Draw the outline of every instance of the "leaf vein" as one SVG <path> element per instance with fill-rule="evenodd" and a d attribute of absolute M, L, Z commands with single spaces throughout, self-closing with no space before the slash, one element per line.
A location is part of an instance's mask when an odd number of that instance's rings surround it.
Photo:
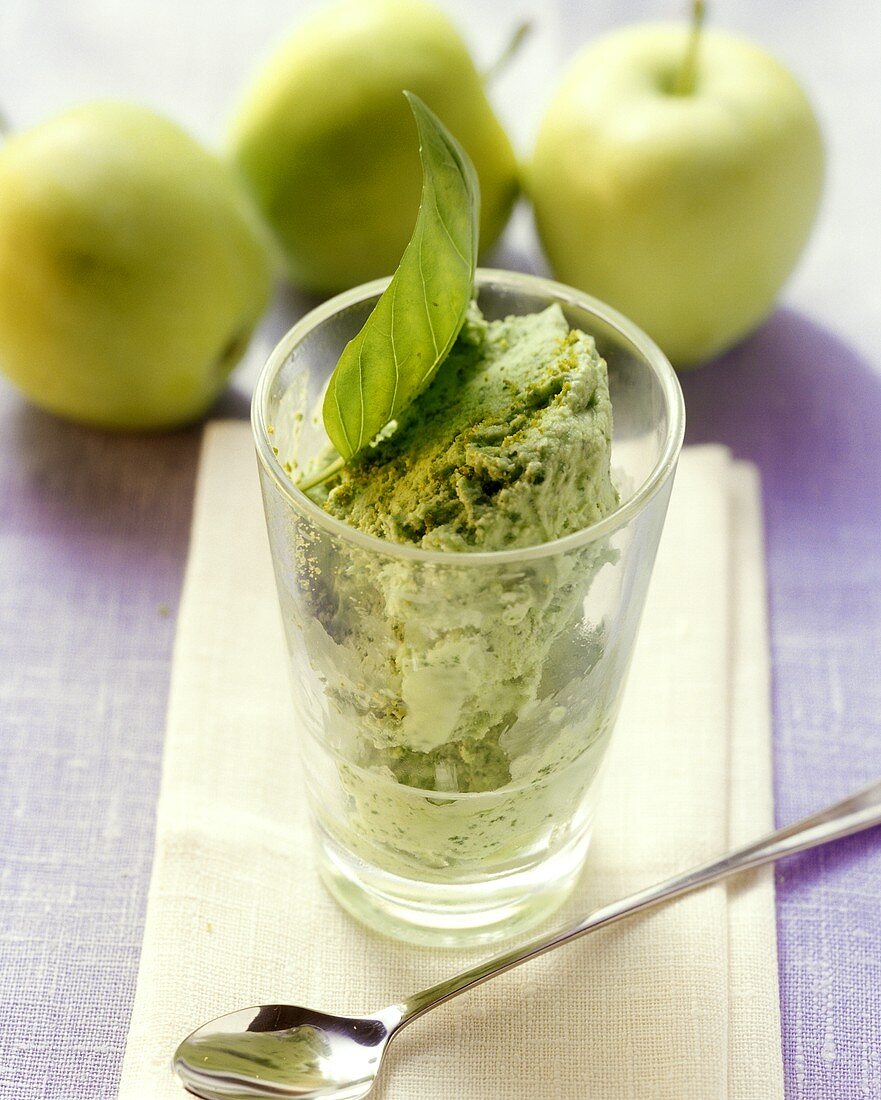
<path fill-rule="evenodd" d="M 355 451 L 360 450 L 364 443 L 364 432 L 365 412 L 364 395 L 363 362 L 362 358 L 365 340 L 363 339 L 359 343 L 357 363 L 359 382 L 358 389 L 360 418 L 359 423 L 358 443 Z"/>
<path fill-rule="evenodd" d="M 334 377 L 333 384 L 333 394 L 340 426 L 342 431 L 346 446 L 350 455 L 355 453 L 352 447 L 346 426 L 345 421 L 339 399 L 338 387 Z"/>
<path fill-rule="evenodd" d="M 437 197 L 435 193 L 434 199 L 434 203 L 438 218 L 439 223 L 444 231 L 452 246 L 456 254 L 466 266 L 470 268 L 470 262 L 460 249 L 449 228 L 441 212 L 437 202 Z"/>
<path fill-rule="evenodd" d="M 400 377 L 400 370 L 395 339 L 395 314 L 397 294 L 397 278 L 393 278 L 391 286 L 389 343 L 391 347 L 394 367 L 394 385 L 387 419 L 391 420 L 395 413 L 398 388 Z"/>
<path fill-rule="evenodd" d="M 422 292 L 424 308 L 429 330 L 431 335 L 435 358 L 428 370 L 422 374 L 423 380 L 431 372 L 438 357 L 439 349 L 433 323 L 428 300 L 428 294 L 422 256 L 422 247 L 424 234 L 420 233 L 418 249 L 419 261 L 418 267 L 422 288 Z"/>

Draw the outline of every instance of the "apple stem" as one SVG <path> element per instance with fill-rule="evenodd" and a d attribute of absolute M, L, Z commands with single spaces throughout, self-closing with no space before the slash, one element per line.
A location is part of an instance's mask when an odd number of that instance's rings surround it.
<path fill-rule="evenodd" d="M 482 77 L 484 82 L 488 83 L 495 79 L 507 66 L 512 59 L 519 51 L 524 41 L 529 37 L 533 30 L 533 23 L 529 20 L 523 20 L 516 26 L 503 50 L 492 64 L 484 70 Z"/>
<path fill-rule="evenodd" d="M 691 29 L 684 57 L 677 74 L 673 89 L 673 95 L 685 96 L 690 95 L 694 92 L 696 80 L 697 57 L 702 29 L 706 13 L 706 8 L 704 0 L 693 0 Z"/>

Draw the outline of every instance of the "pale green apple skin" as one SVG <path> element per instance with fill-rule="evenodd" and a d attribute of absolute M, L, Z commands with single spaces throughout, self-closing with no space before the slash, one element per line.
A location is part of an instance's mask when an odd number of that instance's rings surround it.
<path fill-rule="evenodd" d="M 230 153 L 278 240 L 292 283 L 319 292 L 333 292 L 394 271 L 411 236 L 419 204 L 421 174 L 415 125 L 402 90 L 413 91 L 432 108 L 469 153 L 479 176 L 481 191 L 480 242 L 484 252 L 498 238 L 508 219 L 518 191 L 518 167 L 511 143 L 487 100 L 482 81 L 459 35 L 441 10 L 421 0 L 343 0 L 323 9 L 301 25 L 261 69 L 237 110 L 230 132 Z"/>
<path fill-rule="evenodd" d="M 809 237 L 822 191 L 824 154 L 818 122 L 801 87 L 785 67 L 751 43 L 723 33 L 704 32 L 700 43 L 695 90 L 688 96 L 669 92 L 686 48 L 686 27 L 640 26 L 613 33 L 582 51 L 567 71 L 541 125 L 531 164 L 529 186 L 541 239 L 555 276 L 604 300 L 632 318 L 651 335 L 677 366 L 696 365 L 735 343 L 765 318 Z"/>
<path fill-rule="evenodd" d="M 225 384 L 268 300 L 271 278 L 269 252 L 258 214 L 226 166 L 176 126 L 142 107 L 96 102 L 79 107 L 9 140 L 0 150 L 0 369 L 38 406 L 63 417 L 101 427 L 124 430 L 161 429 L 189 422 L 203 414 Z"/>

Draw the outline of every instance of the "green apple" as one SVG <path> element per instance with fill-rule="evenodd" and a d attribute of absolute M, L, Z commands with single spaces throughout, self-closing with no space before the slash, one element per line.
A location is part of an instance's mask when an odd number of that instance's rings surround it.
<path fill-rule="evenodd" d="M 63 417 L 115 429 L 164 428 L 193 420 L 208 408 L 243 352 L 269 297 L 271 269 L 259 216 L 226 166 L 173 124 L 142 107 L 97 102 L 78 108 L 8 140 L 0 150 L 0 369 L 36 404 Z"/>
<path fill-rule="evenodd" d="M 293 283 L 312 290 L 328 293 L 393 272 L 409 240 L 419 203 L 421 172 L 412 117 L 402 92 L 409 89 L 423 99 L 462 143 L 475 165 L 481 186 L 481 247 L 489 248 L 505 226 L 518 190 L 518 168 L 512 147 L 488 101 L 482 81 L 459 34 L 440 10 L 421 0 L 343 0 L 312 15 L 268 62 L 244 97 L 230 131 L 231 154 L 279 242 Z"/>
<path fill-rule="evenodd" d="M 725 349 L 753 329 L 768 313 L 807 240 L 819 204 L 824 158 L 818 123 L 803 91 L 786 67 L 751 43 L 723 33 L 700 32 L 699 15 L 693 28 L 648 25 L 624 29 L 600 39 L 577 56 L 555 94 L 539 132 L 532 160 L 530 186 L 540 236 L 556 277 L 611 303 L 645 329 L 679 367 L 695 364 Z"/>

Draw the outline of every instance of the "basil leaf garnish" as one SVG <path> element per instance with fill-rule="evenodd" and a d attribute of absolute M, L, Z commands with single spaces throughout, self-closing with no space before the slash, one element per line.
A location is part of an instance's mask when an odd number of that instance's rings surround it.
<path fill-rule="evenodd" d="M 478 244 L 479 186 L 474 167 L 464 150 L 437 117 L 415 94 L 405 92 L 418 128 L 423 178 L 421 201 L 413 234 L 393 277 L 359 333 L 346 346 L 330 380 L 323 403 L 323 419 L 328 436 L 345 461 L 359 452 L 425 388 L 453 345 L 464 320 L 472 296 Z"/>

